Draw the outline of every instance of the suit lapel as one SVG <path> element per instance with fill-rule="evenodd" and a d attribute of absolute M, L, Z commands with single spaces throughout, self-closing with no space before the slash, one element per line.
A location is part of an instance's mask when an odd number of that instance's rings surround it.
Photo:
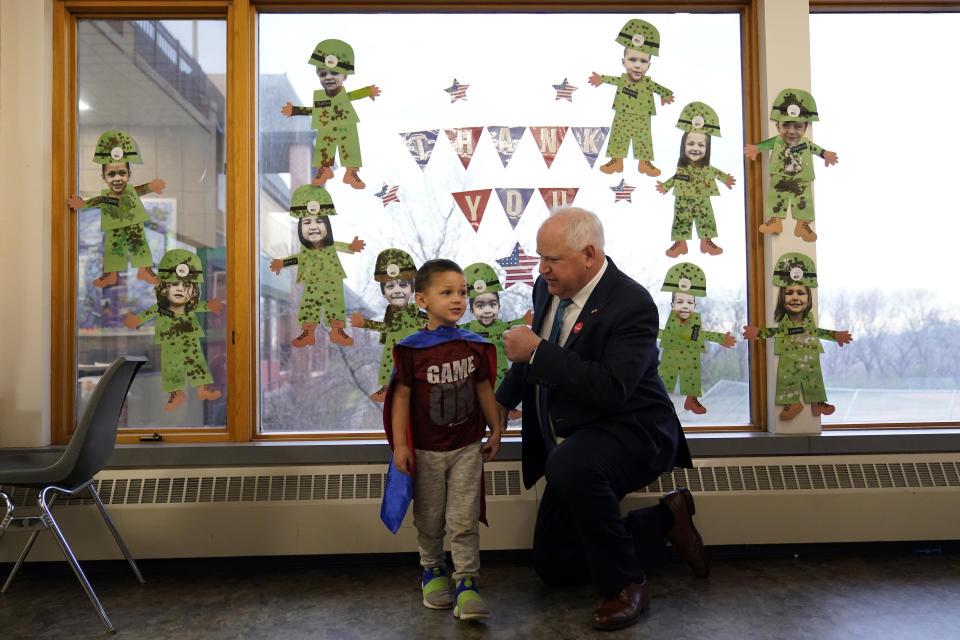
<path fill-rule="evenodd" d="M 534 321 L 532 329 L 539 336 L 544 321 L 544 318 L 552 298 L 552 296 L 547 289 L 545 281 L 539 278 L 535 284 L 536 299 L 534 305 Z"/>
<path fill-rule="evenodd" d="M 581 334 L 589 331 L 591 325 L 596 322 L 600 313 L 610 298 L 610 292 L 614 282 L 620 272 L 608 256 L 606 270 L 589 297 L 586 304 L 581 310 L 579 315 L 563 346 L 567 349 L 571 348 Z"/>

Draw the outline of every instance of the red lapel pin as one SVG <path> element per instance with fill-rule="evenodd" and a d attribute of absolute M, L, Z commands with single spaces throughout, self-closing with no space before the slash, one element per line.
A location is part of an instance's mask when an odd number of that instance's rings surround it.
<path fill-rule="evenodd" d="M 583 323 L 582 322 L 578 322 L 574 325 L 573 330 L 574 333 L 578 333 L 581 331 L 583 327 Z"/>

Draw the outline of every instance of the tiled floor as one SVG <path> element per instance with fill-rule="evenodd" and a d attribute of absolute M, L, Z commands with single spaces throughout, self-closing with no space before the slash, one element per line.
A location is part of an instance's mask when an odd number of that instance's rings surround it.
<path fill-rule="evenodd" d="M 587 623 L 596 600 L 590 587 L 550 590 L 540 583 L 522 553 L 484 555 L 480 588 L 493 613 L 486 622 L 459 623 L 448 611 L 427 610 L 421 604 L 415 555 L 380 557 L 141 562 L 147 585 L 140 586 L 123 563 L 91 563 L 88 574 L 115 625 L 118 638 L 266 638 L 282 640 L 302 638 L 361 639 L 398 638 L 549 638 L 764 639 L 960 639 L 960 556 L 953 554 L 855 554 L 744 556 L 713 560 L 710 580 L 694 580 L 682 564 L 672 564 L 650 574 L 651 608 L 634 628 L 608 633 L 594 631 Z M 0 596 L 0 639 L 105 637 L 103 627 L 72 574 L 63 565 L 27 566 L 7 594 Z"/>

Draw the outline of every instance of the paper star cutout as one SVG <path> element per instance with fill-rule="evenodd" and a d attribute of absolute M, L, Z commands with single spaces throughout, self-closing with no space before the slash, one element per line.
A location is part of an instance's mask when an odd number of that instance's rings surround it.
<path fill-rule="evenodd" d="M 459 83 L 455 78 L 452 85 L 449 88 L 443 89 L 447 92 L 451 94 L 451 104 L 459 99 L 466 99 L 466 91 L 469 87 L 469 85 Z"/>
<path fill-rule="evenodd" d="M 389 186 L 384 182 L 382 189 L 374 194 L 381 199 L 384 207 L 391 203 L 400 203 L 397 193 L 400 185 Z"/>
<path fill-rule="evenodd" d="M 615 203 L 625 200 L 630 203 L 632 203 L 631 193 L 637 188 L 626 184 L 624 179 L 621 179 L 620 183 L 616 186 L 610 188 L 615 194 Z"/>
<path fill-rule="evenodd" d="M 534 284 L 534 280 L 531 274 L 532 267 L 539 262 L 539 258 L 526 255 L 519 243 L 516 243 L 511 255 L 495 260 L 506 271 L 505 288 L 508 288 L 516 284 L 525 283 L 532 287 Z"/>
<path fill-rule="evenodd" d="M 565 77 L 561 84 L 553 85 L 552 86 L 557 92 L 555 102 L 564 99 L 572 102 L 572 92 L 577 90 L 578 88 L 567 82 L 569 81 Z"/>

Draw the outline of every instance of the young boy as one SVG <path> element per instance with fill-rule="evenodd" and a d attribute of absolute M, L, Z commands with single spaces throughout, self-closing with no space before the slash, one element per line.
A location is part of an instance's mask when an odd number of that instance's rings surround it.
<path fill-rule="evenodd" d="M 307 115 L 312 116 L 311 127 L 317 131 L 313 164 L 318 170 L 313 185 L 321 186 L 334 175 L 332 169 L 339 149 L 341 164 L 347 167 L 342 181 L 355 189 L 365 189 L 365 184 L 358 175 L 358 170 L 362 163 L 356 124 L 359 119 L 351 104 L 353 100 L 369 97 L 373 100 L 380 95 L 380 90 L 375 84 L 350 92 L 342 91 L 346 76 L 354 74 L 354 53 L 352 47 L 344 41 L 332 39 L 319 42 L 308 62 L 315 67 L 323 89 L 314 92 L 312 107 L 295 107 L 289 101 L 280 109 L 284 116 Z"/>
<path fill-rule="evenodd" d="M 814 242 L 818 236 L 809 225 L 814 219 L 814 203 L 810 187 L 815 177 L 810 153 L 823 157 L 826 166 L 838 163 L 838 157 L 835 152 L 827 151 L 805 137 L 808 123 L 819 120 L 816 104 L 811 94 L 805 91 L 787 88 L 781 91 L 775 99 L 770 118 L 775 121 L 778 135 L 754 145 L 748 144 L 744 146 L 744 155 L 754 161 L 761 151 L 772 150 L 769 167 L 770 183 L 765 204 L 766 221 L 758 227 L 763 234 L 780 233 L 789 207 L 795 222 L 794 235 L 807 242 Z"/>
<path fill-rule="evenodd" d="M 610 129 L 607 155 L 611 160 L 599 168 L 606 174 L 623 172 L 623 163 L 632 141 L 635 160 L 639 160 L 638 171 L 655 178 L 662 172 L 651 163 L 654 157 L 650 123 L 651 115 L 656 113 L 653 94 L 659 95 L 662 105 L 674 102 L 673 92 L 653 81 L 646 75 L 651 62 L 651 56 L 658 55 L 660 50 L 660 38 L 658 30 L 651 24 L 639 19 L 632 19 L 623 26 L 615 40 L 625 47 L 622 62 L 626 72 L 618 77 L 603 75 L 593 72 L 588 80 L 595 88 L 605 83 L 618 87 L 613 106 L 615 116 Z"/>
<path fill-rule="evenodd" d="M 467 287 L 463 272 L 455 262 L 440 259 L 427 261 L 415 274 L 416 303 L 427 312 L 427 328 L 399 342 L 395 348 L 396 372 L 391 382 L 384 411 L 384 425 L 393 450 L 393 463 L 399 471 L 413 475 L 414 524 L 417 529 L 422 575 L 423 606 L 438 609 L 454 607 L 454 615 L 462 620 L 485 618 L 490 614 L 476 587 L 479 568 L 479 519 L 483 518 L 482 462 L 492 460 L 500 448 L 501 430 L 493 388 L 496 370 L 496 351 L 491 343 L 456 326 L 467 307 Z M 443 543 L 445 530 L 449 530 L 456 594 L 451 594 L 446 576 Z M 485 444 L 481 441 L 489 424 L 491 432 Z"/>
<path fill-rule="evenodd" d="M 150 192 L 161 194 L 166 182 L 156 177 L 148 183 L 134 187 L 127 184 L 132 175 L 130 163 L 142 163 L 135 141 L 123 131 L 113 130 L 103 133 L 98 140 L 94 155 L 94 162 L 102 165 L 101 175 L 108 188 L 101 191 L 101 195 L 85 201 L 77 195 L 71 195 L 68 199 L 68 206 L 76 210 L 99 207 L 101 211 L 101 230 L 105 232 L 103 263 L 103 275 L 93 281 L 94 287 L 103 288 L 116 285 L 118 281 L 118 272 L 127 268 L 128 254 L 130 266 L 138 267 L 137 278 L 151 284 L 157 284 L 158 280 L 152 269 L 154 263 L 144 232 L 144 223 L 150 219 L 139 197 Z"/>

